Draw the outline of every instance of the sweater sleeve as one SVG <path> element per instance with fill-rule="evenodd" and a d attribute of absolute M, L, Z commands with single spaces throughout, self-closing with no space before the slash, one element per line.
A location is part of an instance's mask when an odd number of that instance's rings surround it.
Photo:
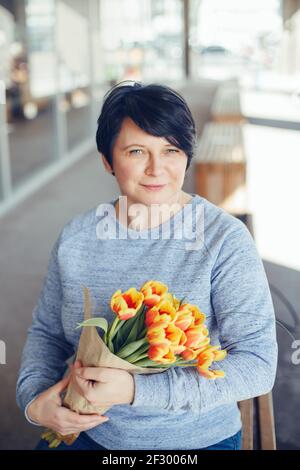
<path fill-rule="evenodd" d="M 17 405 L 25 412 L 30 402 L 41 393 L 60 380 L 67 368 L 66 360 L 74 353 L 73 346 L 65 339 L 61 318 L 62 294 L 58 261 L 58 252 L 61 236 L 60 235 L 52 248 L 48 264 L 48 268 L 39 297 L 32 313 L 33 322 L 28 330 L 27 339 L 22 354 L 21 363 L 16 388 Z"/>
<path fill-rule="evenodd" d="M 273 387 L 275 380 L 278 356 L 278 347 L 276 337 L 276 327 L 274 310 L 268 283 L 261 258 L 258 253 L 253 239 L 248 229 L 241 222 L 224 240 L 211 272 L 211 303 L 217 321 L 220 347 L 229 353 L 223 361 L 213 363 L 211 369 L 222 369 L 226 374 L 224 378 L 207 379 L 200 375 L 195 367 L 173 367 L 161 373 L 145 375 L 135 375 L 135 396 L 131 406 L 152 406 L 169 410 L 207 411 L 212 408 L 268 393 Z"/>

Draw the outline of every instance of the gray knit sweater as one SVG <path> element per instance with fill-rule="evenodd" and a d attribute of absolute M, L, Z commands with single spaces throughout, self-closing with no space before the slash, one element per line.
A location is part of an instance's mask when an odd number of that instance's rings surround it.
<path fill-rule="evenodd" d="M 106 414 L 111 420 L 86 432 L 89 436 L 107 449 L 199 449 L 216 443 L 234 434 L 241 429 L 241 418 L 237 402 L 269 392 L 273 386 L 276 373 L 278 352 L 273 304 L 263 265 L 251 235 L 243 223 L 198 195 L 192 194 L 192 201 L 159 227 L 139 232 L 126 227 L 119 222 L 110 206 L 101 205 L 75 217 L 64 226 L 52 249 L 47 272 L 41 292 L 33 312 L 33 320 L 23 352 L 17 387 L 17 402 L 22 410 L 40 393 L 61 379 L 67 367 L 66 360 L 75 353 L 81 331 L 74 328 L 83 318 L 83 304 L 82 285 L 89 287 L 95 306 L 94 315 L 106 317 L 109 322 L 115 317 L 109 306 L 110 297 L 118 289 L 126 290 L 130 287 L 140 288 L 147 280 L 155 279 L 167 284 L 170 291 L 180 298 L 187 296 L 189 302 L 197 305 L 207 315 L 206 324 L 210 331 L 211 343 L 227 350 L 228 354 L 223 361 L 215 363 L 213 368 L 225 371 L 226 377 L 212 380 L 200 376 L 195 367 L 175 367 L 157 374 L 135 375 L 135 396 L 132 405 L 114 405 Z M 182 237 L 178 236 L 183 222 L 190 227 Z M 168 236 L 163 235 L 170 221 L 170 230 Z"/>

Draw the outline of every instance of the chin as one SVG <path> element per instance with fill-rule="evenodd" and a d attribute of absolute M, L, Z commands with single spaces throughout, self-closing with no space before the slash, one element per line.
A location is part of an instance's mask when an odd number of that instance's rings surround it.
<path fill-rule="evenodd" d="M 158 204 L 169 203 L 169 202 L 174 196 L 174 194 L 169 191 L 163 190 L 156 192 L 150 192 L 146 194 L 145 195 L 145 191 L 139 192 L 139 198 L 141 203 L 143 203 L 147 205 L 154 204 Z"/>

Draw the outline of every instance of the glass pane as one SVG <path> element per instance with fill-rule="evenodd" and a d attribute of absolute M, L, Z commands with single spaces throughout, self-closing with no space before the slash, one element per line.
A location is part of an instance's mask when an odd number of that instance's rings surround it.
<path fill-rule="evenodd" d="M 89 2 L 78 0 L 59 0 L 57 4 L 57 42 L 59 54 L 59 80 L 60 90 L 64 95 L 64 99 L 62 105 L 62 109 L 66 112 L 67 128 L 67 145 L 70 150 L 82 142 L 91 135 L 90 90 L 90 69 L 89 20 Z"/>
<path fill-rule="evenodd" d="M 7 187 L 10 183 L 10 177 L 7 166 L 9 159 L 8 153 L 7 136 L 6 112 L 5 95 L 5 91 L 4 80 L 0 78 L 0 203 L 4 198 L 7 191 Z"/>
<path fill-rule="evenodd" d="M 191 13 L 190 17 L 191 25 L 190 35 L 191 57 L 193 65 L 193 75 L 203 77 L 222 80 L 237 76 L 242 83 L 248 86 L 258 86 L 259 79 L 266 80 L 270 83 L 275 80 L 280 68 L 280 54 L 282 38 L 282 25 L 281 4 L 280 0 L 272 0 L 244 2 L 237 0 L 229 0 L 225 2 L 221 0 L 191 0 Z"/>
<path fill-rule="evenodd" d="M 92 4 L 91 21 L 90 26 L 92 38 L 92 51 L 91 49 L 93 66 L 92 68 L 93 88 L 94 118 L 95 123 L 98 116 L 103 97 L 108 88 L 108 84 L 106 81 L 105 62 L 104 57 L 104 49 L 103 45 L 101 41 L 101 34 L 100 27 L 101 29 L 100 12 L 100 4 L 99 0 L 92 0 L 91 6 Z"/>
<path fill-rule="evenodd" d="M 54 159 L 53 144 L 53 104 L 54 82 L 54 48 L 53 37 L 54 15 L 54 0 L 28 0 L 17 2 L 2 2 L 0 13 L 0 34 L 5 46 L 1 58 L 6 90 L 6 116 L 8 123 L 8 134 L 12 180 L 12 185 L 16 186 L 50 163 Z"/>
<path fill-rule="evenodd" d="M 104 81 L 110 85 L 125 79 L 144 80 L 163 80 L 174 81 L 183 79 L 183 2 L 179 0 L 100 0 L 100 34 L 102 47 L 100 61 L 101 67 L 104 71 Z"/>

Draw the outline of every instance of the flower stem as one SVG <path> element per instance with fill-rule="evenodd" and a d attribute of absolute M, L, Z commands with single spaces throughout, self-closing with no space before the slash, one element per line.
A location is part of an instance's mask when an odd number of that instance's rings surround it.
<path fill-rule="evenodd" d="M 108 347 L 110 350 L 110 351 L 114 353 L 114 350 L 113 339 L 116 334 L 124 322 L 125 321 L 120 320 L 118 316 L 116 316 L 107 332 L 104 337 L 105 338 L 105 342 Z"/>
<path fill-rule="evenodd" d="M 119 318 L 116 316 L 107 332 L 107 336 L 109 340 L 110 338 L 112 341 L 112 339 L 115 333 L 115 330 L 119 322 Z"/>
<path fill-rule="evenodd" d="M 176 366 L 185 367 L 191 367 L 196 366 L 198 365 L 197 361 L 196 363 L 188 363 L 176 362 L 175 361 L 174 366 L 178 367 Z"/>
<path fill-rule="evenodd" d="M 147 327 L 145 327 L 144 330 L 143 329 L 139 336 L 140 338 L 144 337 L 147 331 Z"/>
<path fill-rule="evenodd" d="M 165 363 L 163 364 L 150 359 L 148 358 L 150 357 L 146 357 L 146 358 L 139 360 L 134 363 L 134 365 L 145 367 L 150 366 L 154 368 L 167 368 L 177 364 L 173 363 Z"/>
<path fill-rule="evenodd" d="M 116 315 L 116 317 L 110 326 L 107 332 L 104 337 L 105 339 L 105 343 L 108 347 L 109 350 L 113 353 L 115 352 L 114 347 L 112 340 L 115 334 L 116 328 L 119 322 L 119 319 Z"/>
<path fill-rule="evenodd" d="M 135 364 L 137 362 L 146 358 L 148 358 L 148 353 L 147 353 L 140 355 L 140 356 L 133 360 L 134 359 L 129 360 L 129 358 L 126 358 L 127 361 L 133 363 L 131 364 Z"/>

